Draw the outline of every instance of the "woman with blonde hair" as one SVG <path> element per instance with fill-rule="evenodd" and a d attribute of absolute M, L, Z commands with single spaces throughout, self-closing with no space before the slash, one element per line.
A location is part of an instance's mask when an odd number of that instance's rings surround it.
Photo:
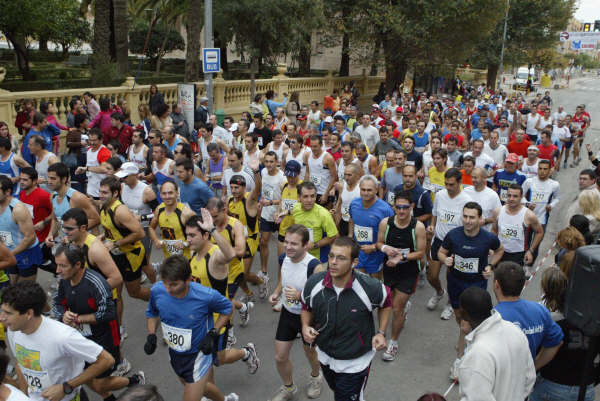
<path fill-rule="evenodd" d="M 575 253 L 578 248 L 586 245 L 584 237 L 575 227 L 569 226 L 558 233 L 556 242 L 562 249 L 559 253 L 557 260 L 558 265 L 563 273 L 568 277 L 575 257 Z"/>
<path fill-rule="evenodd" d="M 581 211 L 581 214 L 585 216 L 589 220 L 590 224 L 590 230 L 592 233 L 594 235 L 600 232 L 600 197 L 597 191 L 588 189 L 581 192 L 578 198 L 579 207 Z"/>

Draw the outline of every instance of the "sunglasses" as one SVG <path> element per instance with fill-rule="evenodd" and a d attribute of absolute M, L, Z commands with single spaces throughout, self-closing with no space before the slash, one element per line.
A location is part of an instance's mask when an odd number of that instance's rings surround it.
<path fill-rule="evenodd" d="M 394 205 L 394 208 L 398 210 L 405 210 L 410 208 L 412 206 L 408 205 Z"/>

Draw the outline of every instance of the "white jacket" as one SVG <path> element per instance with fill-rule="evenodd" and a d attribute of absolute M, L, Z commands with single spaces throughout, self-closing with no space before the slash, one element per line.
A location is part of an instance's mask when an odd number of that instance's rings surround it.
<path fill-rule="evenodd" d="M 534 363 L 530 353 L 527 338 L 519 328 L 510 322 L 503 320 L 498 312 L 493 310 L 492 315 L 466 336 L 467 348 L 459 366 L 458 374 L 460 386 L 460 401 L 518 401 L 525 400 L 534 386 L 536 378 Z"/>

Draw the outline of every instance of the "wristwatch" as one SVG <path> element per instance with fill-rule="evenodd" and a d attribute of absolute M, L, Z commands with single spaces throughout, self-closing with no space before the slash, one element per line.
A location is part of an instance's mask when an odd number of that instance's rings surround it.
<path fill-rule="evenodd" d="M 217 228 L 216 227 L 215 225 L 210 231 L 209 229 L 209 233 L 212 235 Z"/>
<path fill-rule="evenodd" d="M 381 330 L 378 330 L 377 334 L 380 334 L 384 336 L 385 338 L 385 333 L 386 335 L 385 331 Z"/>
<path fill-rule="evenodd" d="M 67 382 L 63 382 L 62 387 L 63 385 L 63 393 L 66 395 L 68 395 L 72 393 L 73 391 L 73 387 Z"/>

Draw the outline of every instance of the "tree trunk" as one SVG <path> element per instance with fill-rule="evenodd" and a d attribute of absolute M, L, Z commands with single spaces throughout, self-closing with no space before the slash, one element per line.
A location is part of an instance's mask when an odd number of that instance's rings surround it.
<path fill-rule="evenodd" d="M 488 64 L 487 69 L 488 69 L 487 78 L 487 86 L 493 89 L 497 88 L 496 87 L 496 81 L 499 68 L 499 65 L 495 64 Z"/>
<path fill-rule="evenodd" d="M 157 56 L 156 63 L 155 74 L 157 77 L 160 73 L 160 69 L 162 56 L 164 54 L 164 50 L 166 46 L 166 43 L 168 38 L 169 26 L 165 26 L 165 34 L 159 50 Z"/>
<path fill-rule="evenodd" d="M 127 74 L 128 70 L 128 25 L 127 4 L 127 0 L 112 0 L 113 8 L 113 20 L 115 56 L 119 71 L 123 76 Z"/>
<path fill-rule="evenodd" d="M 375 45 L 373 50 L 372 61 L 371 67 L 369 75 L 372 76 L 376 76 L 378 72 L 378 63 L 380 48 L 382 44 L 381 40 L 378 37 L 375 42 Z"/>
<path fill-rule="evenodd" d="M 408 69 L 408 65 L 403 56 L 400 45 L 394 40 L 388 40 L 384 34 L 383 40 L 379 39 L 377 41 L 378 48 L 376 50 L 377 52 L 380 44 L 383 46 L 385 65 L 385 69 L 386 73 L 385 78 L 386 93 L 391 94 L 397 84 L 403 84 Z"/>
<path fill-rule="evenodd" d="M 94 23 L 92 45 L 93 52 L 92 59 L 92 80 L 94 81 L 103 77 L 98 76 L 101 67 L 109 63 L 110 57 L 110 12 L 111 0 L 95 0 L 94 5 Z"/>
<path fill-rule="evenodd" d="M 342 45 L 341 58 L 339 72 L 339 76 L 349 76 L 350 56 L 349 50 L 350 38 L 348 33 L 344 32 L 342 39 Z"/>
<path fill-rule="evenodd" d="M 39 51 L 42 52 L 48 52 L 48 37 L 44 36 L 43 36 L 38 39 L 39 46 Z"/>
<path fill-rule="evenodd" d="M 214 36 L 213 40 L 214 42 L 215 48 L 220 48 L 220 61 L 222 71 L 227 73 L 228 69 L 227 45 L 228 44 L 223 42 L 220 35 L 218 30 L 214 30 Z"/>
<path fill-rule="evenodd" d="M 305 33 L 304 38 L 303 45 L 301 45 L 299 50 L 298 57 L 298 70 L 299 76 L 310 76 L 311 68 L 311 56 L 312 50 L 311 41 L 311 37 L 310 33 Z"/>
<path fill-rule="evenodd" d="M 25 39 L 18 35 L 14 35 L 8 32 L 4 32 L 7 38 L 12 45 L 15 51 L 16 58 L 17 64 L 19 71 L 23 78 L 23 80 L 28 81 L 33 79 L 30 69 L 29 64 L 29 57 L 28 50 L 25 44 Z"/>
<path fill-rule="evenodd" d="M 199 79 L 200 67 L 200 58 L 201 36 L 203 16 L 203 0 L 189 0 L 188 12 L 186 25 L 187 45 L 186 49 L 185 72 L 184 82 L 190 82 L 196 81 Z"/>

